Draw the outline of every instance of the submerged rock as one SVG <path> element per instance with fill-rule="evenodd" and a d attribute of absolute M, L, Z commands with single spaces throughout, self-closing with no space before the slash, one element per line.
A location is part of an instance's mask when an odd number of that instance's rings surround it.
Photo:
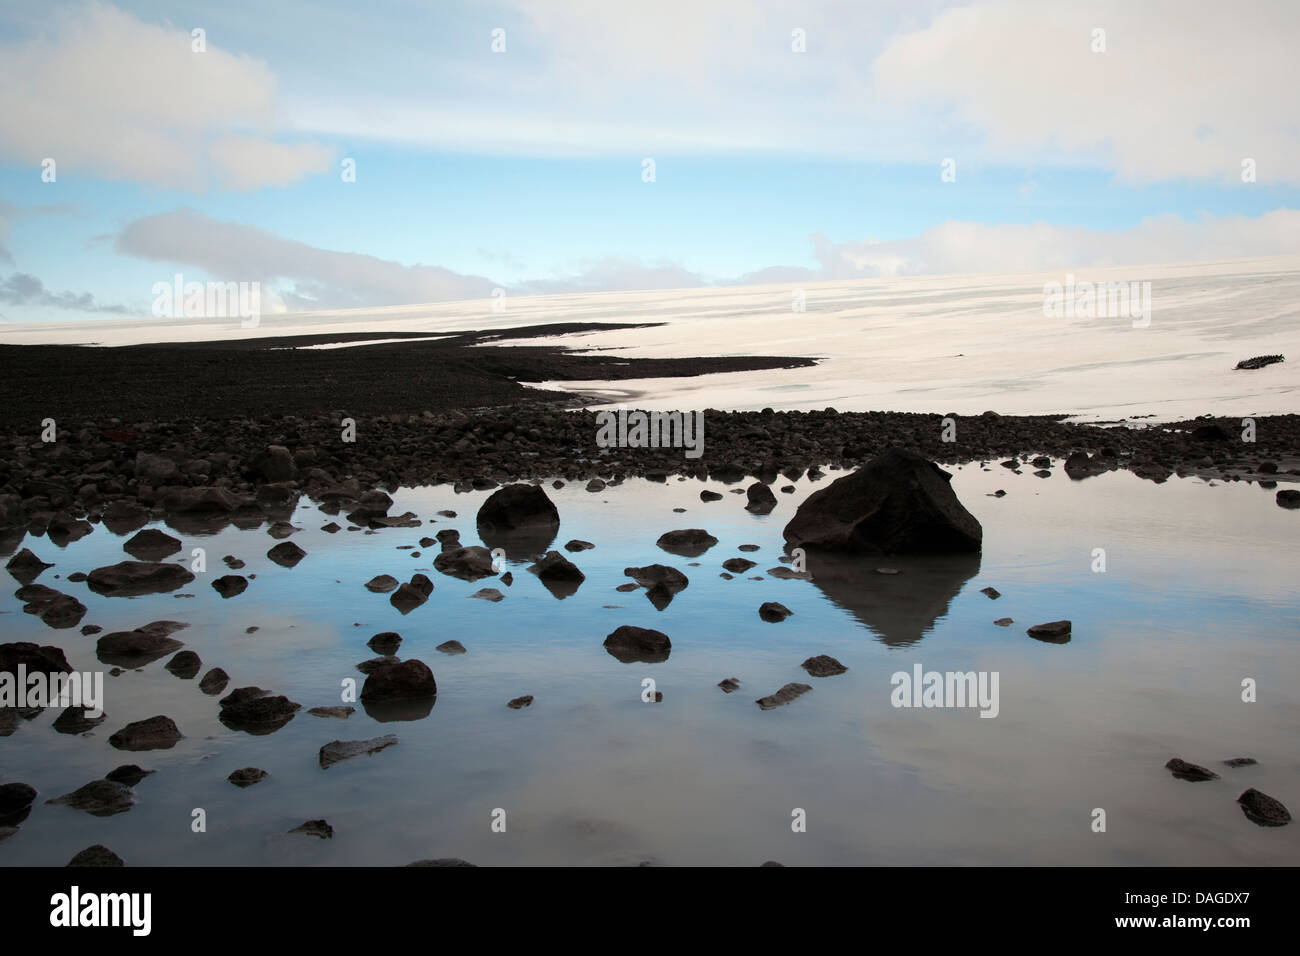
<path fill-rule="evenodd" d="M 395 577 L 385 574 L 381 574 L 374 577 L 369 581 L 365 583 L 364 587 L 374 593 L 388 593 L 394 590 L 399 586 L 399 582 Z"/>
<path fill-rule="evenodd" d="M 158 529 L 146 529 L 140 531 L 123 545 L 123 549 L 133 557 L 142 561 L 157 562 L 178 552 L 183 548 L 181 540 Z"/>
<path fill-rule="evenodd" d="M 847 668 L 837 660 L 827 655 L 819 655 L 807 659 L 801 665 L 811 676 L 820 677 L 835 676 L 846 672 Z"/>
<path fill-rule="evenodd" d="M 269 776 L 268 772 L 258 768 L 248 767 L 233 771 L 227 778 L 230 783 L 242 789 L 257 784 Z"/>
<path fill-rule="evenodd" d="M 398 743 L 398 737 L 392 733 L 376 738 L 358 741 L 333 741 L 321 747 L 319 753 L 319 764 L 323 770 L 331 766 L 344 760 L 363 755 L 371 755 Z"/>
<path fill-rule="evenodd" d="M 507 707 L 517 710 L 531 705 L 534 700 L 533 695 L 524 695 L 513 699 L 507 703 Z"/>
<path fill-rule="evenodd" d="M 308 820 L 303 824 L 288 831 L 288 833 L 299 833 L 324 839 L 332 839 L 333 835 L 333 828 L 324 819 Z"/>
<path fill-rule="evenodd" d="M 717 686 L 722 689 L 725 693 L 729 694 L 734 692 L 740 688 L 740 680 L 736 678 L 726 678 L 719 682 Z"/>
<path fill-rule="evenodd" d="M 378 654 L 388 656 L 395 655 L 402 642 L 401 636 L 395 632 L 383 632 L 375 635 L 367 642 L 367 646 Z"/>
<path fill-rule="evenodd" d="M 225 575 L 214 580 L 211 586 L 224 598 L 230 598 L 242 593 L 248 587 L 248 580 L 240 575 Z"/>
<path fill-rule="evenodd" d="M 442 653 L 454 655 L 467 653 L 466 649 L 462 643 L 453 639 L 439 644 L 435 649 Z"/>
<path fill-rule="evenodd" d="M 585 578 L 585 574 L 558 551 L 549 551 L 527 569 L 534 573 L 554 596 L 561 599 L 575 593 Z"/>
<path fill-rule="evenodd" d="M 1055 643 L 1065 643 L 1071 641 L 1072 623 L 1068 620 L 1062 620 L 1033 626 L 1027 629 L 1027 635 L 1041 641 Z"/>
<path fill-rule="evenodd" d="M 471 582 L 481 578 L 496 575 L 491 552 L 480 546 L 461 546 L 442 551 L 434 560 L 434 568 L 439 572 Z"/>
<path fill-rule="evenodd" d="M 1260 826 L 1276 827 L 1288 824 L 1291 820 L 1291 815 L 1285 806 L 1278 800 L 1251 787 L 1242 793 L 1237 800 L 1247 818 Z"/>
<path fill-rule="evenodd" d="M 103 845 L 96 844 L 77 853 L 65 866 L 79 868 L 102 868 L 125 867 L 124 861 L 115 853 Z"/>
<path fill-rule="evenodd" d="M 476 864 L 471 863 L 459 858 L 438 858 L 415 861 L 406 865 L 408 867 L 428 868 L 432 867 L 441 868 L 477 868 Z"/>
<path fill-rule="evenodd" d="M 426 698 L 436 696 L 437 686 L 433 673 L 426 663 L 416 659 L 388 664 L 377 668 L 368 675 L 361 693 L 361 700 L 373 703 L 378 703 Z"/>
<path fill-rule="evenodd" d="M 682 528 L 681 531 L 665 531 L 654 544 L 671 554 L 676 554 L 683 558 L 697 558 L 718 543 L 718 539 L 702 528 Z"/>
<path fill-rule="evenodd" d="M 223 669 L 218 667 L 210 670 L 204 675 L 199 684 L 200 689 L 205 695 L 214 696 L 224 691 L 230 680 L 229 676 Z"/>
<path fill-rule="evenodd" d="M 72 596 L 38 584 L 29 584 L 18 589 L 14 596 L 24 603 L 24 612 L 38 616 L 47 626 L 57 629 L 65 629 L 73 627 L 80 623 L 88 609 L 79 600 Z"/>
<path fill-rule="evenodd" d="M 1221 761 L 1224 765 L 1234 769 L 1240 767 L 1257 765 L 1258 761 L 1256 759 L 1247 757 L 1241 757 L 1237 758 L 1232 758 Z"/>
<path fill-rule="evenodd" d="M 143 780 L 147 776 L 156 771 L 146 770 L 134 764 L 127 764 L 116 768 L 105 775 L 105 779 L 133 787 Z"/>
<path fill-rule="evenodd" d="M 268 550 L 267 557 L 278 565 L 287 568 L 294 568 L 308 553 L 292 541 L 284 541 Z"/>
<path fill-rule="evenodd" d="M 760 698 L 755 702 L 764 710 L 769 710 L 787 704 L 812 689 L 810 685 L 792 682 L 785 685 L 773 694 Z"/>
<path fill-rule="evenodd" d="M 168 749 L 174 746 L 183 736 L 174 721 L 166 716 L 161 715 L 133 722 L 110 736 L 109 743 L 119 750 L 138 751 L 157 749 Z"/>
<path fill-rule="evenodd" d="M 1219 778 L 1219 775 L 1201 766 L 1190 763 L 1179 758 L 1172 758 L 1165 765 L 1166 769 L 1170 770 L 1174 777 L 1185 781 L 1198 782 L 1207 781 Z"/>
<path fill-rule="evenodd" d="M 164 668 L 179 678 L 187 680 L 193 679 L 198 673 L 202 665 L 199 655 L 191 650 L 179 651 L 165 666 Z"/>
<path fill-rule="evenodd" d="M 759 614 L 762 620 L 771 623 L 775 623 L 783 621 L 793 613 L 783 605 L 777 602 L 764 602 L 759 609 Z"/>
<path fill-rule="evenodd" d="M 107 633 L 98 638 L 96 649 L 98 659 L 103 663 L 128 668 L 136 668 L 144 666 L 183 647 L 184 643 L 169 636 L 173 633 L 189 626 L 185 623 L 165 620 L 152 622 L 130 631 Z"/>
<path fill-rule="evenodd" d="M 356 711 L 352 706 L 335 705 L 333 706 L 319 706 L 311 708 L 307 712 L 312 715 L 323 718 L 346 719 Z"/>
<path fill-rule="evenodd" d="M 100 778 L 91 782 L 70 793 L 47 801 L 48 804 L 63 805 L 101 817 L 109 816 L 128 811 L 135 803 L 134 791 L 124 784 Z"/>
<path fill-rule="evenodd" d="M 27 548 L 24 548 L 6 562 L 6 570 L 23 585 L 29 584 L 34 580 L 46 569 L 55 565 L 43 561 Z"/>
<path fill-rule="evenodd" d="M 93 591 L 104 596 L 115 597 L 135 596 L 173 591 L 194 580 L 196 576 L 182 565 L 135 561 L 124 561 L 114 565 L 97 568 L 88 574 L 87 586 Z"/>
<path fill-rule="evenodd" d="M 285 697 L 257 687 L 243 687 L 235 690 L 219 701 L 221 709 L 219 720 L 231 729 L 259 736 L 270 734 L 291 721 L 301 705 Z"/>
<path fill-rule="evenodd" d="M 92 718 L 86 715 L 86 707 L 79 705 L 71 705 L 64 709 L 52 724 L 56 732 L 74 735 L 78 735 L 87 732 L 107 719 L 107 715 L 101 712 L 100 716 Z"/>
<path fill-rule="evenodd" d="M 671 642 L 667 635 L 656 630 L 627 625 L 619 627 L 607 636 L 603 645 L 609 654 L 623 663 L 658 663 L 668 659 L 671 649 Z"/>

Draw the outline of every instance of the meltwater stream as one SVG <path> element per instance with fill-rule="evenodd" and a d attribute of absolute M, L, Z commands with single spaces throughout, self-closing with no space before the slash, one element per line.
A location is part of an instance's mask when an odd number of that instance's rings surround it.
<path fill-rule="evenodd" d="M 754 517 L 718 482 L 630 480 L 597 493 L 546 486 L 563 520 L 553 548 L 584 538 L 596 548 L 567 555 L 587 574 L 578 592 L 559 600 L 517 561 L 511 587 L 489 578 L 470 583 L 433 572 L 434 551 L 416 543 L 448 526 L 476 544 L 474 513 L 490 491 L 456 495 L 449 485 L 396 491 L 393 514 L 411 509 L 425 522 L 420 528 L 325 534 L 330 518 L 305 501 L 292 519 L 306 557 L 291 570 L 270 562 L 266 529 L 180 535 L 185 549 L 206 548 L 209 569 L 178 594 L 106 599 L 65 578 L 128 557 L 106 527 L 61 549 L 42 536 L 21 542 L 54 566 L 38 582 L 78 596 L 105 633 L 168 619 L 191 625 L 173 635 L 240 686 L 259 685 L 304 705 L 284 728 L 261 737 L 225 728 L 215 700 L 156 663 L 106 679 L 106 720 L 84 737 L 56 733 L 50 708 L 0 740 L 0 782 L 26 781 L 40 792 L 32 813 L 0 848 L 0 865 L 64 865 L 78 850 L 102 842 L 131 865 L 398 865 L 430 857 L 459 857 L 481 865 L 588 864 L 1106 864 L 1293 865 L 1300 862 L 1300 829 L 1256 827 L 1234 802 L 1250 786 L 1300 810 L 1300 590 L 1300 512 L 1282 511 L 1258 485 L 1175 478 L 1159 486 L 1119 471 L 1076 482 L 971 465 L 952 469 L 955 492 L 984 526 L 983 555 L 960 562 L 866 558 L 857 572 L 813 566 L 813 581 L 777 579 L 783 527 L 805 496 L 837 477 L 800 481 L 769 516 Z M 365 642 L 383 630 L 403 635 L 399 656 L 429 663 L 440 693 L 423 720 L 378 722 L 361 707 L 346 721 L 309 716 L 306 708 L 340 703 L 340 683 L 373 654 Z M 895 709 L 891 676 L 920 663 L 924 670 L 998 672 L 998 717 L 967 709 Z M 150 769 L 129 812 L 102 818 L 46 803 L 128 762 Z M 2 640 L 58 644 L 76 670 L 107 670 L 95 657 L 96 638 L 47 627 L 7 591 L 0 601 Z M 672 639 L 671 655 L 659 664 L 621 664 L 601 644 L 621 624 L 658 628 Z M 640 591 L 618 592 L 624 568 L 660 562 L 684 571 L 691 583 L 661 612 Z M 118 752 L 107 737 L 130 721 L 168 714 L 186 737 L 170 750 Z M 436 583 L 431 599 L 405 616 L 362 584 L 381 572 L 405 580 L 421 569 Z M 316 753 L 325 742 L 369 738 L 396 733 L 399 745 L 321 770 Z M 697 559 L 665 554 L 655 539 L 675 528 L 707 528 L 720 542 Z M 228 553 L 247 561 L 248 590 L 225 600 L 210 587 Z M 1222 779 L 1194 784 L 1175 779 L 1162 765 L 1175 756 L 1216 769 Z M 1072 619 L 1069 644 L 1044 644 L 1025 635 L 1030 624 Z M 788 705 L 764 712 L 754 701 L 795 680 L 814 689 Z M 811 678 L 799 664 L 819 653 L 837 657 L 848 673 Z M 265 781 L 241 791 L 225 777 L 249 765 L 270 772 Z M 285 831 L 318 817 L 333 825 L 330 841 Z M 758 605 L 777 600 L 795 613 L 780 624 L 760 620 Z M 758 563 L 727 581 L 722 561 L 739 556 Z M 642 679 L 653 678 L 663 702 L 642 702 Z M 469 597 L 486 585 L 506 594 L 499 604 Z M 454 637 L 468 653 L 448 656 L 434 647 Z M 1259 764 L 1230 770 L 1220 761 L 1243 755 Z M 1241 700 L 1245 679 L 1257 681 L 1257 701 Z M 191 830 L 196 808 L 206 811 L 206 833 Z M 514 711 L 505 702 L 527 693 L 535 703 Z M 702 488 L 724 491 L 722 501 L 701 502 Z M 791 828 L 796 808 L 806 815 L 806 833 Z M 1105 810 L 1106 832 L 1094 832 L 1095 809 Z M 716 685 L 731 676 L 741 688 L 728 695 Z"/>

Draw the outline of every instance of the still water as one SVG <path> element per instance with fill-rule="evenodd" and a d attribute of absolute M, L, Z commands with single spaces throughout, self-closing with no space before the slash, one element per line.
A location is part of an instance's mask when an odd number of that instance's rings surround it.
<path fill-rule="evenodd" d="M 0 782 L 25 781 L 40 791 L 36 807 L 15 836 L 0 844 L 0 865 L 62 865 L 87 845 L 104 843 L 131 865 L 398 865 L 429 857 L 460 857 L 479 864 L 689 865 L 1127 864 L 1295 865 L 1300 862 L 1300 825 L 1263 829 L 1245 819 L 1234 798 L 1253 786 L 1300 811 L 1300 590 L 1300 512 L 1285 512 L 1258 486 L 1177 478 L 1159 486 L 1119 472 L 1075 482 L 973 464 L 953 469 L 956 493 L 985 527 L 979 558 L 927 561 L 867 557 L 856 566 L 812 566 L 812 580 L 777 580 L 783 526 L 806 496 L 840 475 L 799 482 L 768 517 L 747 514 L 743 498 L 717 482 L 634 480 L 590 494 L 579 483 L 551 490 L 563 522 L 553 547 L 585 538 L 595 549 L 567 555 L 587 574 L 578 592 L 560 600 L 514 559 L 512 587 L 490 578 L 471 583 L 436 573 L 418 538 L 456 527 L 464 544 L 478 543 L 473 514 L 490 491 L 456 494 L 447 486 L 399 490 L 390 513 L 416 512 L 421 528 L 324 533 L 329 517 L 305 500 L 292 519 L 307 557 L 288 570 L 265 557 L 274 540 L 262 529 L 174 535 L 208 553 L 208 571 L 176 594 L 103 598 L 65 576 L 128 558 L 106 527 L 60 550 L 43 536 L 22 542 L 53 566 L 37 582 L 76 595 L 106 633 L 167 619 L 191 624 L 174 636 L 239 686 L 260 685 L 304 705 L 289 724 L 265 737 L 229 730 L 218 721 L 217 701 L 156 663 L 106 679 L 106 720 L 86 737 L 55 733 L 51 708 L 0 740 Z M 346 721 L 309 716 L 306 708 L 340 703 L 340 687 L 372 653 L 365 642 L 382 630 L 403 635 L 399 656 L 428 662 L 438 681 L 437 705 L 422 720 L 378 722 L 361 707 Z M 985 720 L 976 709 L 899 709 L 891 705 L 892 674 L 923 670 L 998 672 L 998 717 Z M 130 811 L 103 819 L 45 802 L 129 762 L 151 769 Z M 61 646 L 76 670 L 106 670 L 79 629 L 50 630 L 8 592 L 0 600 L 0 636 Z M 601 644 L 621 624 L 658 628 L 672 639 L 671 655 L 660 664 L 620 663 Z M 691 583 L 661 612 L 639 591 L 619 593 L 624 568 L 660 562 L 684 571 Z M 106 739 L 128 721 L 171 715 L 186 737 L 169 751 L 119 752 Z M 381 572 L 405 580 L 421 569 L 436 583 L 431 599 L 405 616 L 361 585 Z M 323 743 L 398 734 L 399 745 L 321 770 L 316 755 Z M 696 559 L 664 553 L 655 539 L 675 528 L 707 528 L 720 542 Z M 247 561 L 248 590 L 226 601 L 210 587 L 228 553 Z M 1196 784 L 1175 780 L 1162 766 L 1175 755 L 1212 768 L 1222 779 Z M 1070 643 L 1044 644 L 1025 635 L 1028 625 L 1072 619 Z M 814 689 L 788 705 L 764 712 L 754 701 L 795 680 Z M 839 659 L 847 674 L 811 678 L 799 664 L 820 653 Z M 225 777 L 248 765 L 269 771 L 267 780 L 241 791 Z M 315 817 L 334 826 L 332 841 L 285 832 Z M 758 606 L 777 600 L 795 613 L 780 624 L 760 620 Z M 736 556 L 757 565 L 727 581 L 720 564 Z M 506 594 L 499 604 L 468 597 L 488 585 Z M 662 703 L 642 702 L 643 678 L 664 694 Z M 434 647 L 454 637 L 468 653 L 448 656 Z M 1259 765 L 1229 770 L 1221 760 L 1254 757 Z M 1242 702 L 1244 679 L 1257 681 L 1257 701 Z M 206 833 L 191 831 L 194 809 L 206 811 Z M 534 694 L 532 706 L 512 711 L 506 701 Z M 723 501 L 700 502 L 703 487 L 724 492 Z M 731 676 L 741 688 L 727 695 L 716 684 Z M 495 810 L 504 810 L 505 832 L 492 831 Z M 1095 809 L 1105 810 L 1105 832 L 1094 832 Z M 806 818 L 806 833 L 791 828 L 796 809 Z"/>

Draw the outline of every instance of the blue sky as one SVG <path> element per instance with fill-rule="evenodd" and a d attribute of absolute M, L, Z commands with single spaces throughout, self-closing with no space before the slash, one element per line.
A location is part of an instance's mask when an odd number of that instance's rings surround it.
<path fill-rule="evenodd" d="M 86 3 L 78 1 L 0 12 L 0 315 L 14 323 L 147 314 L 154 282 L 184 278 L 261 281 L 287 311 L 481 297 L 498 285 L 516 293 L 949 272 L 1022 271 L 1300 253 L 1300 86 L 1292 52 L 1300 21 L 1293 3 L 1259 3 L 1233 9 L 1193 3 L 811 3 L 799 8 L 760 0 L 628 5 L 556 0 L 514 3 Z M 42 159 L 56 160 L 55 182 L 42 182 Z M 343 160 L 355 160 L 356 182 L 341 180 Z M 204 29 L 205 50 L 193 50 L 193 28 Z M 645 158 L 654 158 L 654 182 L 642 180 Z M 954 160 L 955 181 L 941 177 L 945 159 Z"/>

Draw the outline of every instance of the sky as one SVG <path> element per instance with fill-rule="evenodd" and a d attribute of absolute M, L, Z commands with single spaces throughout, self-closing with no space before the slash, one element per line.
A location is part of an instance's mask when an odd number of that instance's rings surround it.
<path fill-rule="evenodd" d="M 264 310 L 292 312 L 536 294 L 964 273 L 992 274 L 1253 257 L 1300 252 L 1300 3 L 1274 2 L 988 0 L 975 3 L 739 0 L 418 2 L 414 0 L 202 2 L 0 2 L 0 318 L 11 324 L 149 316 L 160 281 L 259 282 Z"/>

